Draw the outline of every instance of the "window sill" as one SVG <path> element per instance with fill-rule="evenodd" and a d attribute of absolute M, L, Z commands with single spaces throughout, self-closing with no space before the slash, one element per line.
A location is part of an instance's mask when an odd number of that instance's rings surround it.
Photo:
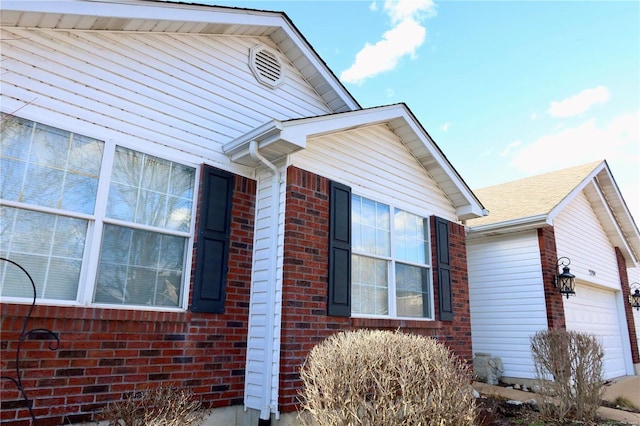
<path fill-rule="evenodd" d="M 73 320 L 77 319 L 86 320 L 117 321 L 162 322 L 172 322 L 179 323 L 188 322 L 190 317 L 190 312 L 176 309 L 166 310 L 136 309 L 136 307 L 118 307 L 63 305 L 48 304 L 38 301 L 34 307 L 32 313 L 31 318 L 61 318 Z M 31 303 L 9 302 L 3 302 L 1 312 L 2 316 L 14 316 L 21 317 L 26 316 L 31 308 Z"/>
<path fill-rule="evenodd" d="M 358 328 L 394 329 L 402 328 L 400 329 L 430 329 L 437 330 L 442 328 L 442 324 L 440 321 L 426 320 L 393 319 L 391 318 L 355 318 L 351 317 L 351 326 Z"/>

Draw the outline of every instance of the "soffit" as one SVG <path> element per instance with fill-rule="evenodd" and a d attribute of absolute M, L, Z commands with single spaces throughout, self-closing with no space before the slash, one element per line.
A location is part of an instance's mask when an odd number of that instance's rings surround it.
<path fill-rule="evenodd" d="M 258 167 L 259 161 L 251 156 L 249 146 L 251 141 L 257 142 L 261 155 L 272 162 L 292 153 L 305 148 L 309 138 L 383 123 L 387 125 L 399 138 L 411 153 L 437 183 L 456 208 L 459 218 L 463 220 L 485 214 L 482 205 L 464 181 L 404 104 L 397 104 L 349 112 L 283 121 L 274 120 L 224 145 L 223 150 L 233 161 L 251 167 Z"/>
<path fill-rule="evenodd" d="M 531 229 L 546 225 L 552 225 L 554 219 L 580 192 L 584 192 L 613 246 L 620 248 L 629 266 L 637 265 L 640 259 L 640 234 L 605 160 L 590 163 L 480 189 L 473 190 L 489 212 L 488 216 L 471 219 L 467 223 L 471 237 L 512 232 L 524 229 Z"/>
<path fill-rule="evenodd" d="M 335 76 L 284 13 L 239 8 L 143 0 L 115 0 L 109 1 L 83 0 L 72 0 L 59 2 L 45 1 L 5 1 L 0 14 L 2 26 L 9 27 L 42 28 L 63 30 L 157 32 L 269 37 L 287 57 L 324 100 L 333 112 L 347 111 L 360 108 L 357 102 Z"/>

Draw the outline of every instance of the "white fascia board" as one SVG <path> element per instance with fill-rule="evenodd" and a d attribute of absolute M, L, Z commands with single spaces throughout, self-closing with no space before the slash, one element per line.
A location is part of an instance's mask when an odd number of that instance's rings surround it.
<path fill-rule="evenodd" d="M 44 13 L 62 15 L 66 14 L 83 16 L 117 18 L 135 20 L 159 20 L 181 22 L 251 26 L 272 28 L 274 33 L 280 28 L 323 79 L 349 109 L 354 110 L 362 108 L 317 54 L 302 35 L 283 13 L 250 9 L 235 8 L 211 5 L 202 5 L 173 2 L 156 2 L 128 0 L 112 0 L 108 2 L 96 0 L 32 1 L 20 1 L 4 0 L 2 4 L 2 10 L 7 12 Z"/>
<path fill-rule="evenodd" d="M 486 216 L 490 213 L 486 209 L 482 208 L 475 203 L 470 204 L 456 208 L 456 213 L 461 220 L 465 220 L 478 217 Z"/>
<path fill-rule="evenodd" d="M 493 235 L 510 233 L 540 228 L 549 225 L 553 225 L 546 213 L 541 215 L 539 215 L 499 222 L 472 227 L 467 227 L 467 234 L 470 239 Z"/>
<path fill-rule="evenodd" d="M 324 79 L 336 93 L 338 93 L 345 104 L 352 110 L 359 110 L 362 108 L 353 97 L 340 82 L 330 69 L 326 63 L 322 60 L 300 32 L 291 25 L 281 26 L 287 36 L 291 39 L 306 58 L 316 70 L 318 70 Z"/>
<path fill-rule="evenodd" d="M 457 215 L 464 220 L 476 217 L 486 216 L 488 212 L 479 200 L 464 181 L 425 130 L 422 126 L 412 114 L 406 112 L 409 118 L 407 122 L 414 132 L 427 147 L 438 164 L 443 169 L 447 175 L 454 183 L 468 203 L 466 206 L 461 206 L 457 208 Z"/>
<path fill-rule="evenodd" d="M 292 134 L 303 133 L 310 137 L 320 136 L 326 134 L 340 132 L 365 126 L 373 125 L 390 121 L 390 120 L 403 117 L 402 111 L 398 105 L 383 107 L 378 107 L 353 111 L 290 120 L 283 122 L 284 129 Z"/>
<path fill-rule="evenodd" d="M 79 1 L 75 0 L 47 1 L 21 1 L 3 0 L 2 5 L 2 11 L 11 11 L 77 15 L 107 17 L 114 18 L 167 20 L 189 22 L 199 22 L 282 27 L 286 22 L 278 12 L 255 11 L 251 10 L 251 14 L 245 10 L 203 5 L 169 2 L 119 1 L 115 0 L 107 2 L 92 0 Z"/>
<path fill-rule="evenodd" d="M 552 224 L 559 213 L 581 192 L 592 182 L 603 202 L 605 207 L 609 212 L 611 218 L 619 229 L 617 230 L 621 235 L 621 239 L 628 252 L 627 260 L 631 260 L 635 264 L 640 263 L 639 255 L 640 257 L 640 234 L 613 177 L 606 161 L 603 161 L 557 205 L 549 212 L 549 219 Z M 614 209 L 606 199 L 615 199 L 622 208 Z M 604 180 L 611 189 L 606 191 L 598 181 L 598 179 Z"/>
<path fill-rule="evenodd" d="M 597 198 L 596 202 L 598 202 L 606 213 L 606 217 L 602 217 L 596 212 L 601 223 L 605 221 L 609 223 L 609 226 L 603 226 L 605 231 L 613 229 L 616 235 L 608 235 L 610 241 L 617 243 L 627 261 L 631 261 L 632 265 L 627 267 L 637 267 L 639 259 L 632 248 L 629 241 L 626 236 L 609 203 L 602 187 L 594 180 L 592 183 L 591 188 L 593 188 Z"/>
<path fill-rule="evenodd" d="M 572 190 L 553 208 L 551 210 L 548 214 L 551 223 L 557 216 L 587 185 L 593 181 L 595 177 L 605 166 L 605 162 L 603 162 L 599 165 L 596 168 Z"/>
<path fill-rule="evenodd" d="M 277 120 L 272 120 L 264 124 L 237 138 L 229 142 L 225 143 L 222 147 L 222 151 L 227 155 L 231 157 L 241 151 L 248 149 L 248 146 L 251 141 L 255 141 L 259 143 L 263 141 L 274 137 L 278 137 L 282 129 L 282 123 Z"/>
<path fill-rule="evenodd" d="M 308 138 L 325 134 L 338 132 L 365 126 L 369 126 L 401 119 L 411 130 L 414 135 L 427 149 L 438 165 L 461 193 L 468 204 L 461 206 L 457 206 L 457 216 L 462 219 L 485 216 L 487 212 L 482 205 L 429 136 L 413 115 L 403 103 L 342 113 L 287 121 L 283 122 L 283 139 L 298 143 L 302 137 Z"/>

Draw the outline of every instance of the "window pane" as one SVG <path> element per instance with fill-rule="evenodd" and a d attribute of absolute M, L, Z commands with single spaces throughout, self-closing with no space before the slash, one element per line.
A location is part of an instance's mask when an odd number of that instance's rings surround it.
<path fill-rule="evenodd" d="M 428 229 L 427 220 L 416 215 L 405 212 L 397 209 L 394 216 L 395 250 L 395 255 L 397 259 L 422 264 L 430 264 L 428 256 L 429 256 L 427 232 Z"/>
<path fill-rule="evenodd" d="M 352 255 L 352 310 L 354 313 L 367 314 L 386 315 L 389 313 L 388 304 L 388 262 L 384 260 L 376 259 L 368 257 Z"/>
<path fill-rule="evenodd" d="M 17 262 L 29 272 L 36 285 L 38 298 L 61 300 L 76 300 L 88 222 L 84 220 L 49 214 L 6 207 L 0 207 L 0 255 Z M 20 281 L 18 272 L 8 272 L 0 280 L 3 296 L 32 297 L 31 284 Z"/>
<path fill-rule="evenodd" d="M 353 240 L 352 249 L 357 252 L 366 253 L 383 256 L 390 256 L 390 239 L 389 206 L 354 195 L 352 198 L 352 238 Z"/>
<path fill-rule="evenodd" d="M 195 169 L 117 146 L 112 181 L 109 192 L 107 211 L 107 216 L 112 218 L 169 229 L 188 231 L 190 226 L 195 176 Z"/>
<path fill-rule="evenodd" d="M 67 210 L 89 214 L 93 213 L 94 209 L 103 151 L 103 142 L 51 127 L 14 117 L 3 116 L 2 134 L 0 141 L 1 172 L 2 182 L 0 193 L 3 199 L 27 203 L 35 205 Z"/>
<path fill-rule="evenodd" d="M 430 310 L 428 303 L 429 299 L 428 288 L 428 269 L 396 263 L 396 297 L 397 315 L 403 317 L 428 317 Z"/>
<path fill-rule="evenodd" d="M 0 150 L 3 157 L 16 159 L 26 161 L 29 151 L 29 144 L 23 141 L 30 141 L 33 130 L 34 123 L 11 115 L 0 114 L 0 128 L 2 135 L 0 138 Z"/>
<path fill-rule="evenodd" d="M 95 302 L 103 303 L 160 306 L 178 306 L 180 302 L 182 275 L 186 245 L 186 238 L 112 225 L 105 225 L 99 265 L 96 292 L 94 298 Z"/>

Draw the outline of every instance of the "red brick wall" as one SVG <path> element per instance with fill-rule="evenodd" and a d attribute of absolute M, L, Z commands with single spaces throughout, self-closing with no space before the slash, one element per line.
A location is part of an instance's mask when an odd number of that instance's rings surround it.
<path fill-rule="evenodd" d="M 549 329 L 566 328 L 562 295 L 555 286 L 553 282 L 553 277 L 558 273 L 557 262 L 558 257 L 557 253 L 554 230 L 552 226 L 547 226 L 538 229 L 538 238 L 541 260 L 542 273 L 548 324 Z"/>
<path fill-rule="evenodd" d="M 236 176 L 233 204 L 231 238 L 227 282 L 225 314 L 196 314 L 189 312 L 166 312 L 114 309 L 43 306 L 37 305 L 27 328 L 48 328 L 60 337 L 59 351 L 48 350 L 49 342 L 40 332 L 25 342 L 22 348 L 23 383 L 29 397 L 34 400 L 34 410 L 40 425 L 56 425 L 96 420 L 96 412 L 107 403 L 121 399 L 133 391 L 165 385 L 188 387 L 203 398 L 207 406 L 213 407 L 243 404 L 246 347 L 256 188 L 255 181 Z M 2 330 L 0 349 L 2 375 L 15 377 L 15 350 L 29 305 L 1 304 Z M 2 403 L 1 422 L 8 425 L 29 425 L 29 415 L 12 383 L 3 379 L 0 397 Z"/>
<path fill-rule="evenodd" d="M 467 262 L 466 241 L 466 232 L 464 226 L 449 221 L 449 240 L 452 298 L 454 306 L 454 320 L 441 322 L 442 326 L 436 336 L 465 361 L 472 362 L 472 344 Z M 433 273 L 433 283 L 435 307 L 435 319 L 439 318 L 439 307 L 437 302 L 439 298 L 438 289 L 438 274 Z M 430 222 L 432 249 L 432 265 L 436 265 L 435 236 L 435 217 L 432 216 Z"/>
<path fill-rule="evenodd" d="M 297 407 L 298 390 L 302 387 L 298 372 L 307 354 L 313 346 L 338 331 L 360 328 L 397 329 L 422 335 L 433 336 L 444 342 L 469 363 L 472 358 L 470 321 L 467 276 L 466 249 L 463 227 L 452 223 L 450 241 L 453 260 L 452 277 L 455 302 L 455 320 L 451 322 L 383 319 L 360 319 L 327 316 L 328 237 L 329 227 L 329 186 L 327 178 L 290 166 L 287 171 L 286 209 L 285 220 L 282 304 L 282 317 L 279 396 L 280 410 L 284 412 L 294 411 Z"/>
<path fill-rule="evenodd" d="M 633 313 L 633 309 L 630 303 L 628 303 L 630 291 L 629 284 L 626 262 L 620 249 L 616 246 L 615 251 L 620 279 L 624 305 L 626 321 L 627 321 L 627 327 L 631 345 L 632 362 L 636 364 L 640 363 L 640 355 L 638 345 L 638 339 L 636 335 L 635 324 Z"/>

